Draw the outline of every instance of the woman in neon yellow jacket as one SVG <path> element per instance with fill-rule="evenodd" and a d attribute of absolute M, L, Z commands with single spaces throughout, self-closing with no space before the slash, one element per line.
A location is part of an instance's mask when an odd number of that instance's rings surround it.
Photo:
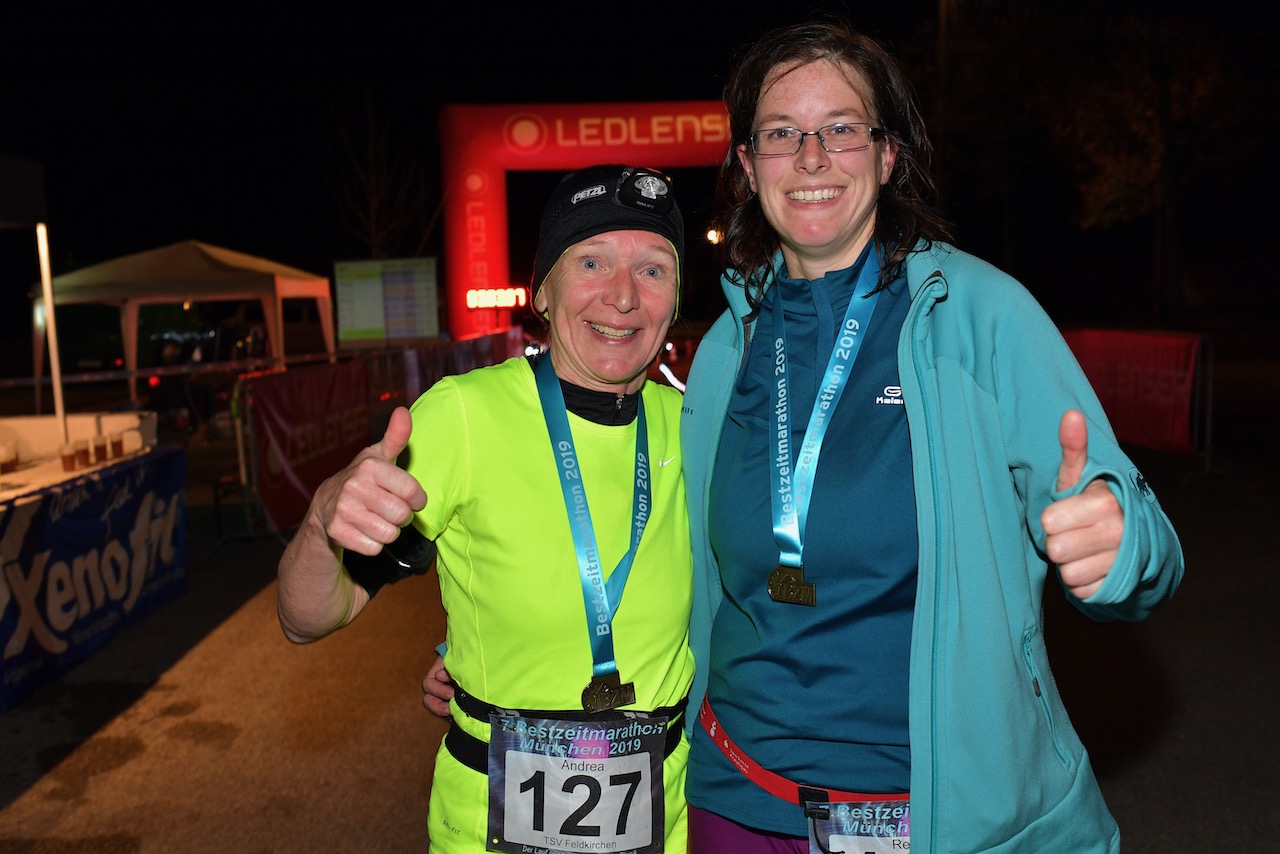
<path fill-rule="evenodd" d="M 609 164 L 577 170 L 561 180 L 545 208 L 535 264 L 533 305 L 548 322 L 548 350 L 438 381 L 407 411 L 397 408 L 382 439 L 321 486 L 279 565 L 279 618 L 287 638 L 307 643 L 353 621 L 381 584 L 429 567 L 437 548 L 441 596 L 448 618 L 449 665 L 459 685 L 452 704 L 453 725 L 436 754 L 428 819 L 433 854 L 501 851 L 682 853 L 686 837 L 684 771 L 688 748 L 681 717 L 694 666 L 687 643 L 691 566 L 686 507 L 678 450 L 680 394 L 646 378 L 676 312 L 685 232 L 669 177 L 653 170 Z"/>

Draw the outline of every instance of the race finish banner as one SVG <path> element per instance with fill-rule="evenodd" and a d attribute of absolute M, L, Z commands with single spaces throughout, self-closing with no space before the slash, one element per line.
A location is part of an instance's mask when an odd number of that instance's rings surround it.
<path fill-rule="evenodd" d="M 346 467 L 358 452 L 372 443 L 368 377 L 365 362 L 357 361 L 262 376 L 249 382 L 255 443 L 259 496 L 268 520 L 277 532 L 292 528 L 302 521 L 315 489 L 328 477 Z"/>
<path fill-rule="evenodd" d="M 1155 450 L 1191 453 L 1196 451 L 1193 433 L 1193 404 L 1202 336 L 1196 333 L 1131 330 L 1081 329 L 1063 332 L 1064 337 L 1097 394 L 1118 439 Z"/>
<path fill-rule="evenodd" d="M 0 713 L 14 707 L 40 686 L 50 682 L 97 651 L 125 627 L 180 595 L 186 588 L 186 458 L 183 449 L 171 445 L 84 477 L 80 477 L 0 504 L 0 691 Z"/>

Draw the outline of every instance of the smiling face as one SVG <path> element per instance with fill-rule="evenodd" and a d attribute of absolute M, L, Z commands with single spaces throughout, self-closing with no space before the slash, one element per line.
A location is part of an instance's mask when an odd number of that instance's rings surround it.
<path fill-rule="evenodd" d="M 777 231 L 790 276 L 812 279 L 852 265 L 874 233 L 878 189 L 890 179 L 896 152 L 892 142 L 882 138 L 863 150 L 828 154 L 814 136 L 805 136 L 799 153 L 783 156 L 755 156 L 746 144 L 737 145 L 737 155 L 770 225 Z M 863 122 L 879 127 L 879 121 L 859 91 L 868 89 L 854 69 L 824 59 L 800 65 L 779 65 L 767 77 L 757 106 L 753 130 L 791 126 L 807 132 L 832 124 Z"/>
<path fill-rule="evenodd" d="M 670 242 L 651 231 L 632 230 L 606 232 L 574 244 L 558 259 L 534 300 L 534 308 L 546 315 L 550 326 L 549 345 L 557 376 L 584 388 L 621 394 L 636 391 L 643 385 L 648 367 L 656 357 L 674 317 L 678 285 L 678 259 Z"/>

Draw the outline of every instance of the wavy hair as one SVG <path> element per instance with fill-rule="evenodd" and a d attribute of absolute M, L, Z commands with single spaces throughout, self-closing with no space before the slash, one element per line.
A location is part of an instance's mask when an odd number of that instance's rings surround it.
<path fill-rule="evenodd" d="M 717 194 L 722 212 L 718 222 L 725 239 L 727 266 L 739 276 L 753 308 L 758 306 L 772 272 L 772 262 L 781 240 L 766 218 L 737 155 L 737 145 L 748 143 L 758 105 L 771 72 L 780 67 L 795 68 L 821 59 L 856 70 L 869 91 L 860 93 L 897 151 L 890 181 L 881 188 L 877 200 L 874 239 L 882 259 L 881 288 L 898 276 L 907 257 L 921 243 L 950 240 L 950 228 L 936 209 L 937 188 L 930 172 L 932 149 L 912 90 L 894 58 L 875 40 L 854 30 L 845 21 L 837 18 L 802 22 L 774 30 L 745 49 L 734 62 L 727 78 L 723 97 L 729 114 L 731 141 L 717 176 Z"/>

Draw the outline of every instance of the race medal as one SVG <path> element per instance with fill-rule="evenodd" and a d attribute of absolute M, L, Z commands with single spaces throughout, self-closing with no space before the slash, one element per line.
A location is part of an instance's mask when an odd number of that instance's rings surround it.
<path fill-rule="evenodd" d="M 587 712 L 596 713 L 635 703 L 634 683 L 621 684 L 618 674 L 613 641 L 613 618 L 624 591 L 649 515 L 652 501 L 648 461 L 648 431 L 643 397 L 638 402 L 636 421 L 635 472 L 633 480 L 632 520 L 630 545 L 605 583 L 599 560 L 599 552 L 578 466 L 578 461 L 561 389 L 549 353 L 535 368 L 539 396 L 561 479 L 562 490 L 576 554 L 583 596 L 588 618 L 588 632 L 592 655 L 593 671 L 596 675 L 582 693 L 582 705 Z"/>
<path fill-rule="evenodd" d="M 816 584 L 805 582 L 803 568 L 780 565 L 768 576 L 767 589 L 770 599 L 780 603 L 803 605 L 812 607 L 816 605 Z"/>
<path fill-rule="evenodd" d="M 798 423 L 792 410 L 784 312 L 781 301 L 773 308 L 773 375 L 777 377 L 773 393 L 774 415 L 770 473 L 772 518 L 774 539 L 779 549 L 779 566 L 768 576 L 767 591 L 773 601 L 814 607 L 816 603 L 816 585 L 804 582 L 803 571 L 804 536 L 820 452 L 830 420 L 844 392 L 847 379 L 861 346 L 877 300 L 876 287 L 879 264 L 873 262 L 868 248 L 863 257 L 855 289 L 840 327 L 800 443 L 800 452 L 792 461 L 793 428 Z"/>
<path fill-rule="evenodd" d="M 582 703 L 584 710 L 594 713 L 606 711 L 635 703 L 635 690 L 633 682 L 622 684 L 618 672 L 594 677 L 582 693 Z"/>
<path fill-rule="evenodd" d="M 490 715 L 491 737 L 488 754 L 489 801 L 486 850 L 510 852 L 567 852 L 606 851 L 657 854 L 665 847 L 665 810 L 662 770 L 664 747 L 670 722 L 666 717 L 620 716 L 586 721 L 524 717 L 512 713 Z"/>

